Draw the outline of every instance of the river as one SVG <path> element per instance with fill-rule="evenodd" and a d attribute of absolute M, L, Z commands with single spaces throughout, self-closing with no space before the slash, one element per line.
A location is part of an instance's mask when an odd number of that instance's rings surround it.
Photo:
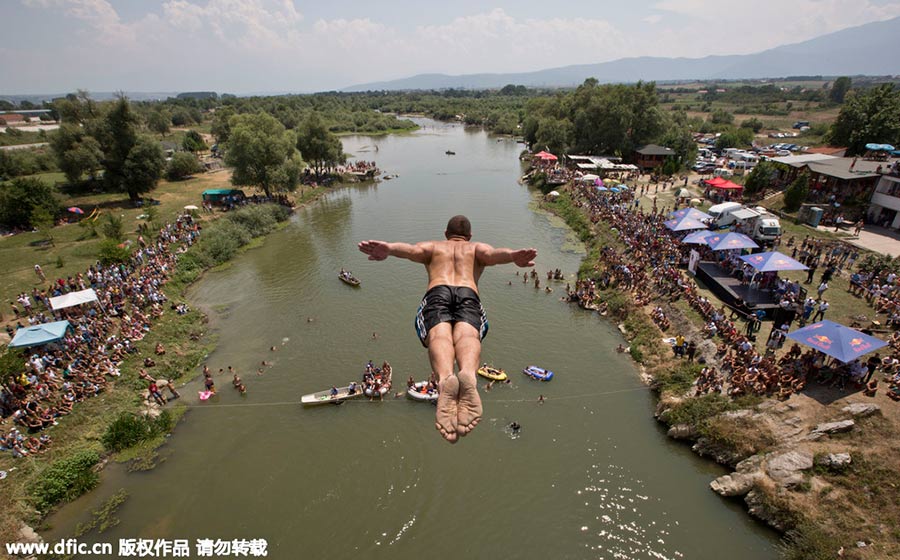
<path fill-rule="evenodd" d="M 707 484 L 725 471 L 694 456 L 687 446 L 669 440 L 652 415 L 655 402 L 627 355 L 613 351 L 623 338 L 608 321 L 558 301 L 566 283 L 553 282 L 553 293 L 544 292 L 546 270 L 560 268 L 571 282 L 583 255 L 560 220 L 535 210 L 533 193 L 517 183 L 521 145 L 474 130 L 420 118 L 421 131 L 406 135 L 343 138 L 345 151 L 399 175 L 396 179 L 338 189 L 296 213 L 289 225 L 221 271 L 209 274 L 191 291 L 193 303 L 210 308 L 220 343 L 207 362 L 214 371 L 232 365 L 245 379 L 248 395 L 238 396 L 225 375 L 216 377 L 220 395 L 202 404 L 196 398 L 196 381 L 182 391 L 191 408 L 161 453 L 167 459 L 149 473 L 127 473 L 118 465 L 106 468 L 100 488 L 63 509 L 50 520 L 54 527 L 44 538 L 66 535 L 109 495 L 124 487 L 130 496 L 117 514 L 122 523 L 91 540 L 116 543 L 119 538 L 267 539 L 269 558 L 389 558 L 396 560 L 428 557 L 570 559 L 775 559 L 777 536 L 749 518 L 740 506 L 717 497 Z M 427 284 L 422 266 L 395 259 L 370 263 L 355 247 L 363 239 L 414 241 L 441 237 L 447 218 L 460 212 L 472 219 L 474 239 L 500 246 L 535 246 L 542 290 L 524 283 L 513 265 L 486 269 L 479 286 L 490 323 L 482 360 L 507 369 L 514 381 L 484 393 L 484 421 L 455 447 L 444 442 L 434 428 L 434 407 L 404 398 L 304 409 L 297 404 L 300 395 L 358 378 L 367 360 L 392 363 L 397 391 L 409 374 L 420 380 L 429 374 L 427 355 L 413 333 L 413 315 Z M 555 380 L 539 384 L 518 372 L 531 363 L 555 370 Z M 347 287 L 335 277 L 343 265 L 363 281 L 360 288 Z M 263 359 L 275 363 L 260 376 L 255 373 Z M 513 420 L 523 426 L 517 435 L 507 428 Z"/>

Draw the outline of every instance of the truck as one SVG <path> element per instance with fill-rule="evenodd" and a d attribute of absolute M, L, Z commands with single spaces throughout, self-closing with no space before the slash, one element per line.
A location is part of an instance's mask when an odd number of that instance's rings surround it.
<path fill-rule="evenodd" d="M 765 243 L 773 241 L 782 233 L 779 218 L 763 207 L 750 208 L 734 202 L 730 202 L 711 207 L 708 212 L 714 219 L 714 227 L 718 228 L 733 226 L 737 230 L 749 236 L 758 242 Z"/>
<path fill-rule="evenodd" d="M 751 225 L 751 233 L 747 234 L 756 241 L 765 243 L 773 241 L 782 234 L 779 218 L 763 207 L 756 207 L 755 210 L 758 214 Z"/>

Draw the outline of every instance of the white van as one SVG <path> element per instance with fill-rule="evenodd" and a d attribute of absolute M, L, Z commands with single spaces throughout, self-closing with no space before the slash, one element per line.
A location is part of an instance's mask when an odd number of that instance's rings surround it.
<path fill-rule="evenodd" d="M 719 227 L 719 221 L 724 215 L 728 215 L 732 211 L 742 207 L 741 203 L 735 202 L 727 202 L 719 204 L 710 207 L 706 212 L 708 214 L 713 217 L 713 224 Z"/>

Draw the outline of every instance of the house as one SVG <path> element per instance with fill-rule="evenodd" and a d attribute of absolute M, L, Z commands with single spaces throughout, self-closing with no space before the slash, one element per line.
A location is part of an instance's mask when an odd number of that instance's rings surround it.
<path fill-rule="evenodd" d="M 674 156 L 675 152 L 670 148 L 653 144 L 648 144 L 635 150 L 633 155 L 634 163 L 643 171 L 650 171 L 662 167 L 667 158 Z"/>
<path fill-rule="evenodd" d="M 891 175 L 885 174 L 880 177 L 871 198 L 871 203 L 867 215 L 869 222 L 895 229 L 900 228 L 900 175 Z"/>
<path fill-rule="evenodd" d="M 779 167 L 779 182 L 784 186 L 790 185 L 803 171 L 810 175 L 808 202 L 824 205 L 845 205 L 865 208 L 871 198 L 886 163 L 861 158 L 837 157 L 821 154 L 804 154 L 799 155 L 771 158 Z"/>

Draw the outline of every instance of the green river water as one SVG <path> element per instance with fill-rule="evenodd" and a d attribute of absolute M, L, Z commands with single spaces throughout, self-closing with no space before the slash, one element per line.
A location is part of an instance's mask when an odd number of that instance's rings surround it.
<path fill-rule="evenodd" d="M 623 340 L 613 324 L 559 301 L 566 283 L 555 282 L 551 294 L 522 283 L 513 264 L 486 270 L 479 286 L 490 324 L 482 359 L 509 371 L 514 382 L 484 393 L 484 419 L 474 432 L 455 446 L 443 442 L 434 428 L 434 406 L 404 398 L 302 409 L 299 396 L 359 378 L 366 360 L 391 362 L 398 391 L 409 375 L 422 380 L 429 374 L 427 355 L 413 333 L 413 315 L 427 285 L 423 267 L 402 260 L 370 262 L 355 247 L 363 239 L 414 241 L 441 237 L 447 218 L 460 212 L 471 217 L 474 239 L 500 246 L 535 246 L 543 289 L 547 269 L 561 268 L 571 282 L 583 255 L 560 220 L 534 210 L 534 194 L 517 183 L 521 145 L 476 131 L 423 119 L 420 132 L 401 136 L 344 138 L 345 151 L 400 176 L 393 180 L 338 189 L 296 214 L 289 225 L 221 271 L 209 274 L 192 290 L 192 303 L 210 308 L 220 343 L 207 362 L 214 371 L 231 365 L 243 376 L 249 392 L 240 398 L 225 376 L 216 377 L 220 395 L 202 404 L 196 399 L 197 381 L 182 390 L 191 409 L 161 453 L 167 459 L 151 472 L 129 473 L 115 464 L 105 469 L 101 487 L 54 515 L 48 540 L 66 535 L 111 493 L 125 487 L 130 497 L 117 514 L 122 523 L 91 540 L 116 543 L 120 538 L 267 539 L 269 558 L 340 558 L 705 559 L 775 559 L 776 535 L 750 519 L 740 506 L 717 497 L 707 485 L 724 470 L 694 456 L 687 446 L 669 440 L 652 415 L 655 402 L 628 357 L 613 350 Z M 519 372 L 530 363 L 556 371 L 549 384 L 530 380 Z M 343 265 L 363 281 L 360 289 L 348 287 L 335 277 Z M 275 362 L 261 377 L 255 373 L 262 359 Z M 523 427 L 516 436 L 506 427 L 514 420 Z"/>

